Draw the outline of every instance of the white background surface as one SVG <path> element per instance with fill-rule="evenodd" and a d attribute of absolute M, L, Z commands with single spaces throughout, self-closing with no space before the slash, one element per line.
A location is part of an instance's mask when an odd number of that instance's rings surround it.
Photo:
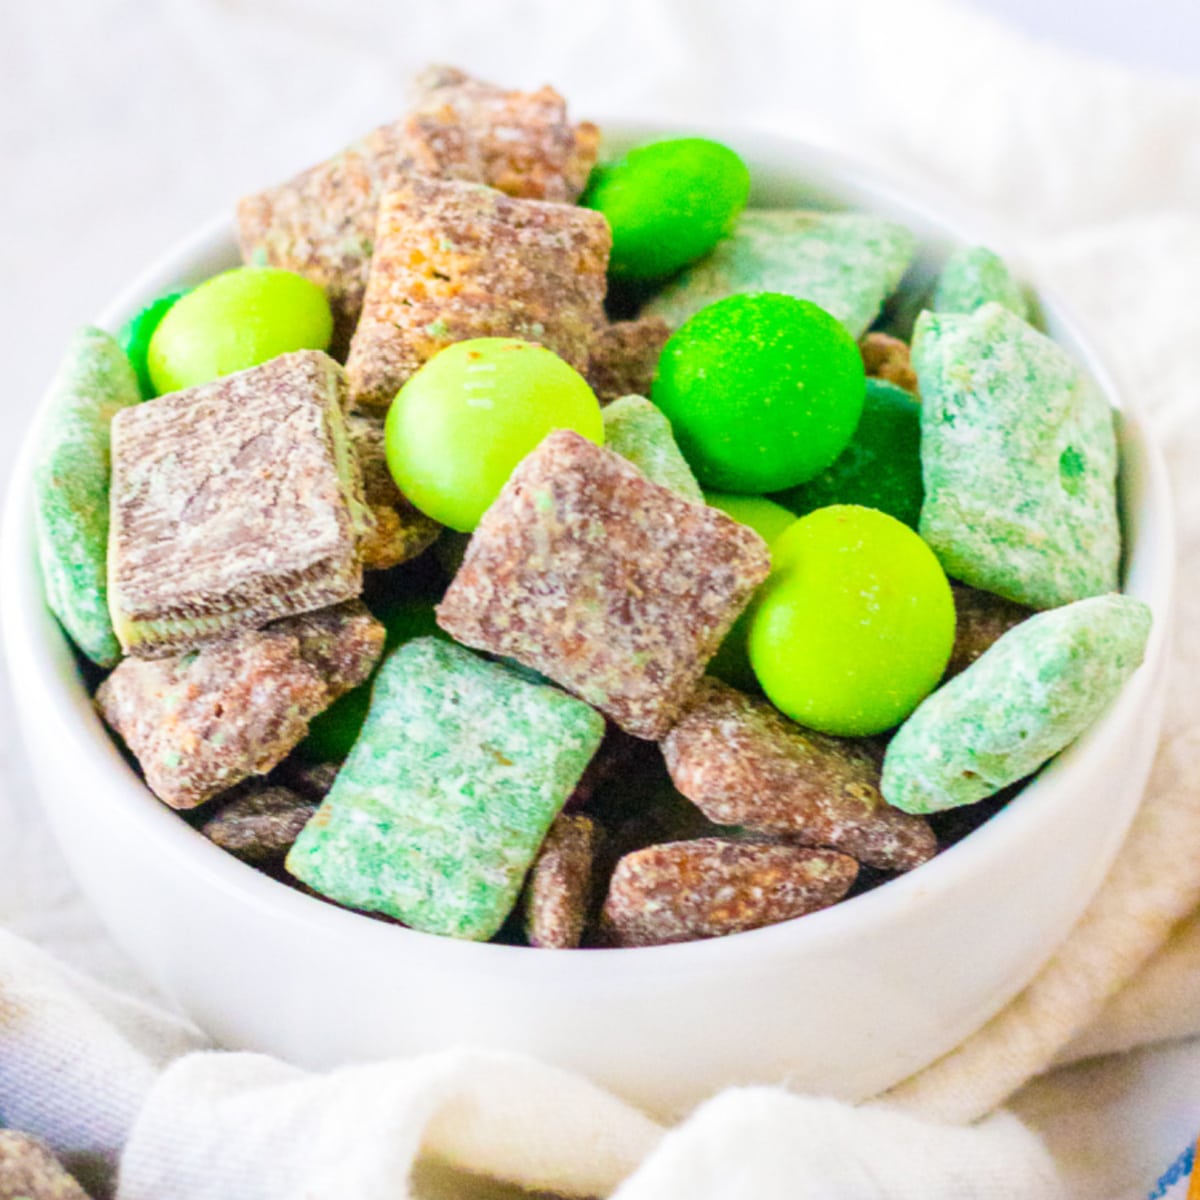
<path fill-rule="evenodd" d="M 850 148 L 972 199 L 1004 197 L 1005 214 L 1040 236 L 1085 236 L 1088 223 L 1120 222 L 1147 207 L 1138 176 L 1154 175 L 1161 212 L 1197 207 L 1200 157 L 1190 93 L 1162 84 L 1158 130 L 1178 129 L 1137 154 L 1129 149 L 1137 127 L 1097 127 L 1072 107 L 1071 76 L 1055 91 L 1052 70 L 1019 75 L 961 58 L 956 16 L 922 26 L 923 69 L 957 80 L 954 98 L 907 78 L 906 0 L 887 5 L 643 0 L 566 4 L 540 0 L 382 0 L 378 4 L 309 0 L 1 0 L 0 10 L 0 316 L 5 385 L 0 403 L 0 473 L 71 329 L 89 318 L 135 270 L 233 199 L 307 165 L 400 110 L 406 75 L 428 60 L 449 60 L 511 85 L 557 84 L 579 115 L 607 114 L 713 124 L 749 124 Z M 1135 1056 L 1117 1074 L 1081 1068 L 1069 1086 L 1036 1091 L 1026 1103 L 1053 1140 L 1069 1144 L 1085 1110 L 1108 1108 L 1110 1137 L 1120 1146 L 1127 1182 L 1147 1181 L 1200 1126 L 1200 1054 L 1179 1050 Z M 0 704 L 0 921 L 115 979 L 126 977 L 122 965 L 79 904 L 33 812 L 6 691 Z M 1200 77 L 1200 5 L 1193 0 L 1145 0 L 1140 3 L 976 0 L 1066 43 Z M 1036 181 L 1022 172 L 1040 139 L 1041 105 L 1076 123 L 1094 174 L 1084 204 L 1048 162 Z M 1082 69 L 1120 89 L 1121 78 L 1098 66 Z M 862 21 L 880 32 L 868 57 Z"/>

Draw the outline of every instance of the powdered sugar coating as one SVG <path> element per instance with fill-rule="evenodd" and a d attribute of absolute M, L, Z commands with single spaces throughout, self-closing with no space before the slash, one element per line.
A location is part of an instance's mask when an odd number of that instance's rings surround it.
<path fill-rule="evenodd" d="M 220 802 L 220 809 L 199 826 L 200 832 L 212 842 L 244 862 L 258 866 L 271 866 L 280 864 L 302 829 L 318 808 L 318 803 L 286 788 L 256 781 L 242 786 Z"/>
<path fill-rule="evenodd" d="M 670 325 L 661 318 L 652 316 L 633 320 L 617 322 L 603 326 L 596 332 L 590 344 L 587 378 L 602 405 L 628 395 L 649 396 L 660 354 L 670 335 Z"/>
<path fill-rule="evenodd" d="M 859 868 L 854 859 L 834 851 L 788 845 L 728 841 L 717 837 L 652 846 L 623 857 L 614 871 L 602 911 L 602 931 L 608 944 L 619 946 L 651 946 L 723 936 L 799 917 L 838 902 L 853 884 Z"/>
<path fill-rule="evenodd" d="M 760 536 L 709 506 L 693 504 L 646 480 L 630 463 L 574 433 L 557 430 L 523 460 L 476 529 L 460 569 L 437 610 L 439 625 L 462 643 L 516 659 L 588 701 L 627 732 L 655 741 L 669 730 L 729 628 L 769 571 L 769 553 Z"/>
<path fill-rule="evenodd" d="M 88 1200 L 86 1193 L 62 1166 L 44 1143 L 31 1135 L 8 1129 L 0 1129 L 0 1197 L 16 1200 Z"/>
<path fill-rule="evenodd" d="M 943 682 L 959 674 L 974 662 L 1007 632 L 1033 615 L 1034 610 L 990 593 L 952 582 L 956 619 L 956 628 L 954 645 Z"/>
<path fill-rule="evenodd" d="M 128 653 L 149 657 L 167 655 L 287 615 L 321 608 L 358 595 L 363 582 L 358 543 L 369 522 L 358 465 L 349 445 L 343 418 L 344 380 L 339 365 L 320 351 L 302 351 L 280 356 L 263 365 L 122 410 L 112 422 L 112 521 L 109 544 L 109 594 L 115 630 Z"/>
<path fill-rule="evenodd" d="M 714 822 L 783 835 L 801 844 L 838 849 L 865 864 L 893 871 L 909 870 L 936 855 L 937 841 L 927 822 L 888 806 L 880 791 L 880 767 L 874 756 L 857 741 L 819 734 L 792 723 L 767 702 L 751 698 L 714 679 L 704 679 L 687 708 L 661 745 L 674 785 Z"/>
<path fill-rule="evenodd" d="M 603 217 L 587 209 L 509 197 L 493 189 L 474 184 L 412 176 L 382 198 L 367 293 L 347 363 L 352 403 L 357 407 L 387 408 L 398 390 L 426 360 L 450 344 L 478 337 L 515 337 L 545 345 L 578 370 L 586 370 L 590 341 L 602 321 L 611 233 Z"/>

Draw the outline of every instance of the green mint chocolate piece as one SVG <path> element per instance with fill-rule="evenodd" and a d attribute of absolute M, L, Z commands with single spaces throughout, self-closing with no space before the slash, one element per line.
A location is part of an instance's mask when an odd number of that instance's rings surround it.
<path fill-rule="evenodd" d="M 1083 733 L 1099 716 L 1141 662 L 1151 623 L 1150 608 L 1132 597 L 1114 594 L 1084 600 L 1033 616 L 1005 634 L 973 664 L 925 700 L 899 730 L 886 751 L 881 788 L 886 801 L 905 812 L 923 814 L 974 803 L 1027 776 Z"/>
<path fill-rule="evenodd" d="M 970 313 L 989 302 L 998 303 L 1026 321 L 1029 317 L 1028 299 L 999 256 L 981 245 L 958 249 L 947 259 L 937 283 L 932 307 L 939 312 Z"/>
<path fill-rule="evenodd" d="M 703 496 L 696 479 L 676 443 L 669 420 L 652 402 L 640 396 L 628 395 L 609 404 L 602 412 L 606 447 L 633 463 L 649 481 L 670 489 L 685 499 L 694 502 L 702 502 Z"/>
<path fill-rule="evenodd" d="M 921 395 L 921 452 L 925 491 L 919 529 L 950 577 L 1041 610 L 1117 589 L 1120 539 L 1116 500 L 1117 451 L 1112 411 L 1102 394 L 1064 350 L 1002 306 L 991 302 L 970 315 L 924 313 L 917 322 L 912 353 Z"/>
<path fill-rule="evenodd" d="M 37 545 L 47 603 L 80 650 L 100 666 L 112 666 L 120 659 L 120 648 L 109 616 L 106 573 L 111 462 L 110 427 L 114 413 L 142 401 L 136 374 L 117 342 L 104 331 L 88 326 L 75 335 L 56 376 L 47 401 L 43 439 L 34 475 L 34 500 Z"/>
<path fill-rule="evenodd" d="M 323 895 L 354 908 L 381 912 L 424 932 L 480 940 L 494 936 L 515 904 L 525 877 L 548 830 L 601 742 L 605 722 L 595 709 L 555 688 L 533 684 L 457 645 L 427 636 L 411 641 L 392 653 L 378 673 L 364 730 L 319 811 L 304 829 L 287 858 L 288 871 Z"/>

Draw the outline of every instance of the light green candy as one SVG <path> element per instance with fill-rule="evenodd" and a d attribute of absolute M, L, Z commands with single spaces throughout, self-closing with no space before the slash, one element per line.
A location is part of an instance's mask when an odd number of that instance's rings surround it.
<path fill-rule="evenodd" d="M 675 327 L 702 308 L 731 294 L 747 292 L 781 292 L 815 303 L 841 321 L 855 339 L 860 338 L 877 316 L 885 300 L 895 291 L 915 252 L 915 239 L 908 230 L 893 222 L 867 214 L 787 210 L 747 209 L 732 233 L 708 256 L 689 267 L 644 308 L 643 315 L 658 315 Z"/>
<path fill-rule="evenodd" d="M 926 699 L 893 737 L 885 756 L 881 788 L 886 801 L 905 812 L 923 814 L 974 803 L 1027 776 L 1076 739 L 1099 716 L 1141 662 L 1152 621 L 1147 605 L 1125 595 L 1115 594 L 1080 601 L 1030 618 L 1004 635 L 973 664 Z"/>
<path fill-rule="evenodd" d="M 628 395 L 613 402 L 602 410 L 606 447 L 632 463 L 650 481 L 672 490 L 686 500 L 699 503 L 703 500 L 701 489 L 676 443 L 669 420 L 653 403 L 638 395 Z"/>
<path fill-rule="evenodd" d="M 45 415 L 45 436 L 34 473 L 35 521 L 38 552 L 47 603 L 74 642 L 89 659 L 103 667 L 114 666 L 122 656 L 108 610 L 106 573 L 111 462 L 109 429 L 115 412 L 142 401 L 136 373 L 116 340 L 98 328 L 86 327 L 74 337 L 52 385 Z"/>
<path fill-rule="evenodd" d="M 1028 299 L 1000 257 L 985 247 L 973 246 L 957 250 L 948 258 L 938 279 L 932 307 L 939 312 L 970 313 L 988 302 L 999 303 L 1025 321 L 1030 318 Z"/>
<path fill-rule="evenodd" d="M 1111 408 L 1087 376 L 1063 349 L 999 304 L 988 303 L 970 315 L 924 313 L 917 322 L 912 351 L 921 397 L 921 454 L 925 493 L 918 529 L 951 577 L 1035 608 L 1048 608 L 1117 589 L 1120 539 L 1116 499 L 1117 449 Z"/>
<path fill-rule="evenodd" d="M 542 841 L 601 741 L 606 723 L 595 709 L 555 688 L 531 683 L 455 644 L 428 637 L 411 641 L 390 654 L 378 672 L 364 729 L 322 806 L 302 832 L 288 856 L 286 869 L 318 892 L 350 907 L 385 913 L 420 931 L 482 941 L 494 936 L 513 907 Z"/>

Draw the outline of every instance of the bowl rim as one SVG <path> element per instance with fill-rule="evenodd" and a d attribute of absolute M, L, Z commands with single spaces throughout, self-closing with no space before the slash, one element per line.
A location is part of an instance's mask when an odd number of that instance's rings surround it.
<path fill-rule="evenodd" d="M 807 948 L 852 941 L 863 930 L 888 924 L 904 911 L 956 890 L 966 878 L 995 864 L 1036 829 L 1040 811 L 1069 801 L 1072 768 L 1114 729 L 1133 721 L 1168 639 L 1175 564 L 1175 541 L 1166 470 L 1160 451 L 1114 381 L 1102 354 L 1053 290 L 1037 285 L 1038 302 L 1078 348 L 1086 369 L 1121 415 L 1127 441 L 1143 460 L 1143 501 L 1159 518 L 1152 538 L 1158 548 L 1140 595 L 1153 609 L 1154 621 L 1143 664 L 1101 718 L 984 825 L 922 866 L 872 890 L 806 916 L 720 938 L 650 947 L 606 948 L 603 953 L 554 952 L 443 937 L 364 916 L 292 889 L 218 848 L 154 796 L 131 769 L 94 710 L 75 670 L 62 670 L 71 655 L 65 636 L 42 602 L 33 533 L 31 484 L 35 454 L 47 413 L 43 395 L 34 411 L 8 489 L 0 554 L 9 582 L 0 595 L 5 649 L 14 681 L 25 677 L 52 714 L 87 775 L 109 776 L 114 819 L 123 822 L 147 853 L 168 857 L 174 866 L 277 921 L 307 928 L 323 937 L 358 940 L 363 952 L 422 956 L 441 971 L 536 982 L 572 975 L 577 984 L 611 987 L 652 976 L 665 969 L 695 977 L 777 955 L 802 956 Z M 1003 251 L 1003 241 L 987 230 L 989 223 L 928 187 L 838 152 L 779 135 L 708 125 L 691 129 L 683 123 L 611 121 L 605 128 L 609 145 L 693 133 L 726 141 L 752 163 L 766 158 L 803 185 L 833 193 L 868 192 L 878 205 L 900 209 L 959 244 L 984 242 Z M 94 323 L 112 331 L 155 294 L 186 276 L 201 260 L 227 257 L 236 244 L 232 214 L 222 214 L 192 232 L 146 267 L 104 307 Z"/>

